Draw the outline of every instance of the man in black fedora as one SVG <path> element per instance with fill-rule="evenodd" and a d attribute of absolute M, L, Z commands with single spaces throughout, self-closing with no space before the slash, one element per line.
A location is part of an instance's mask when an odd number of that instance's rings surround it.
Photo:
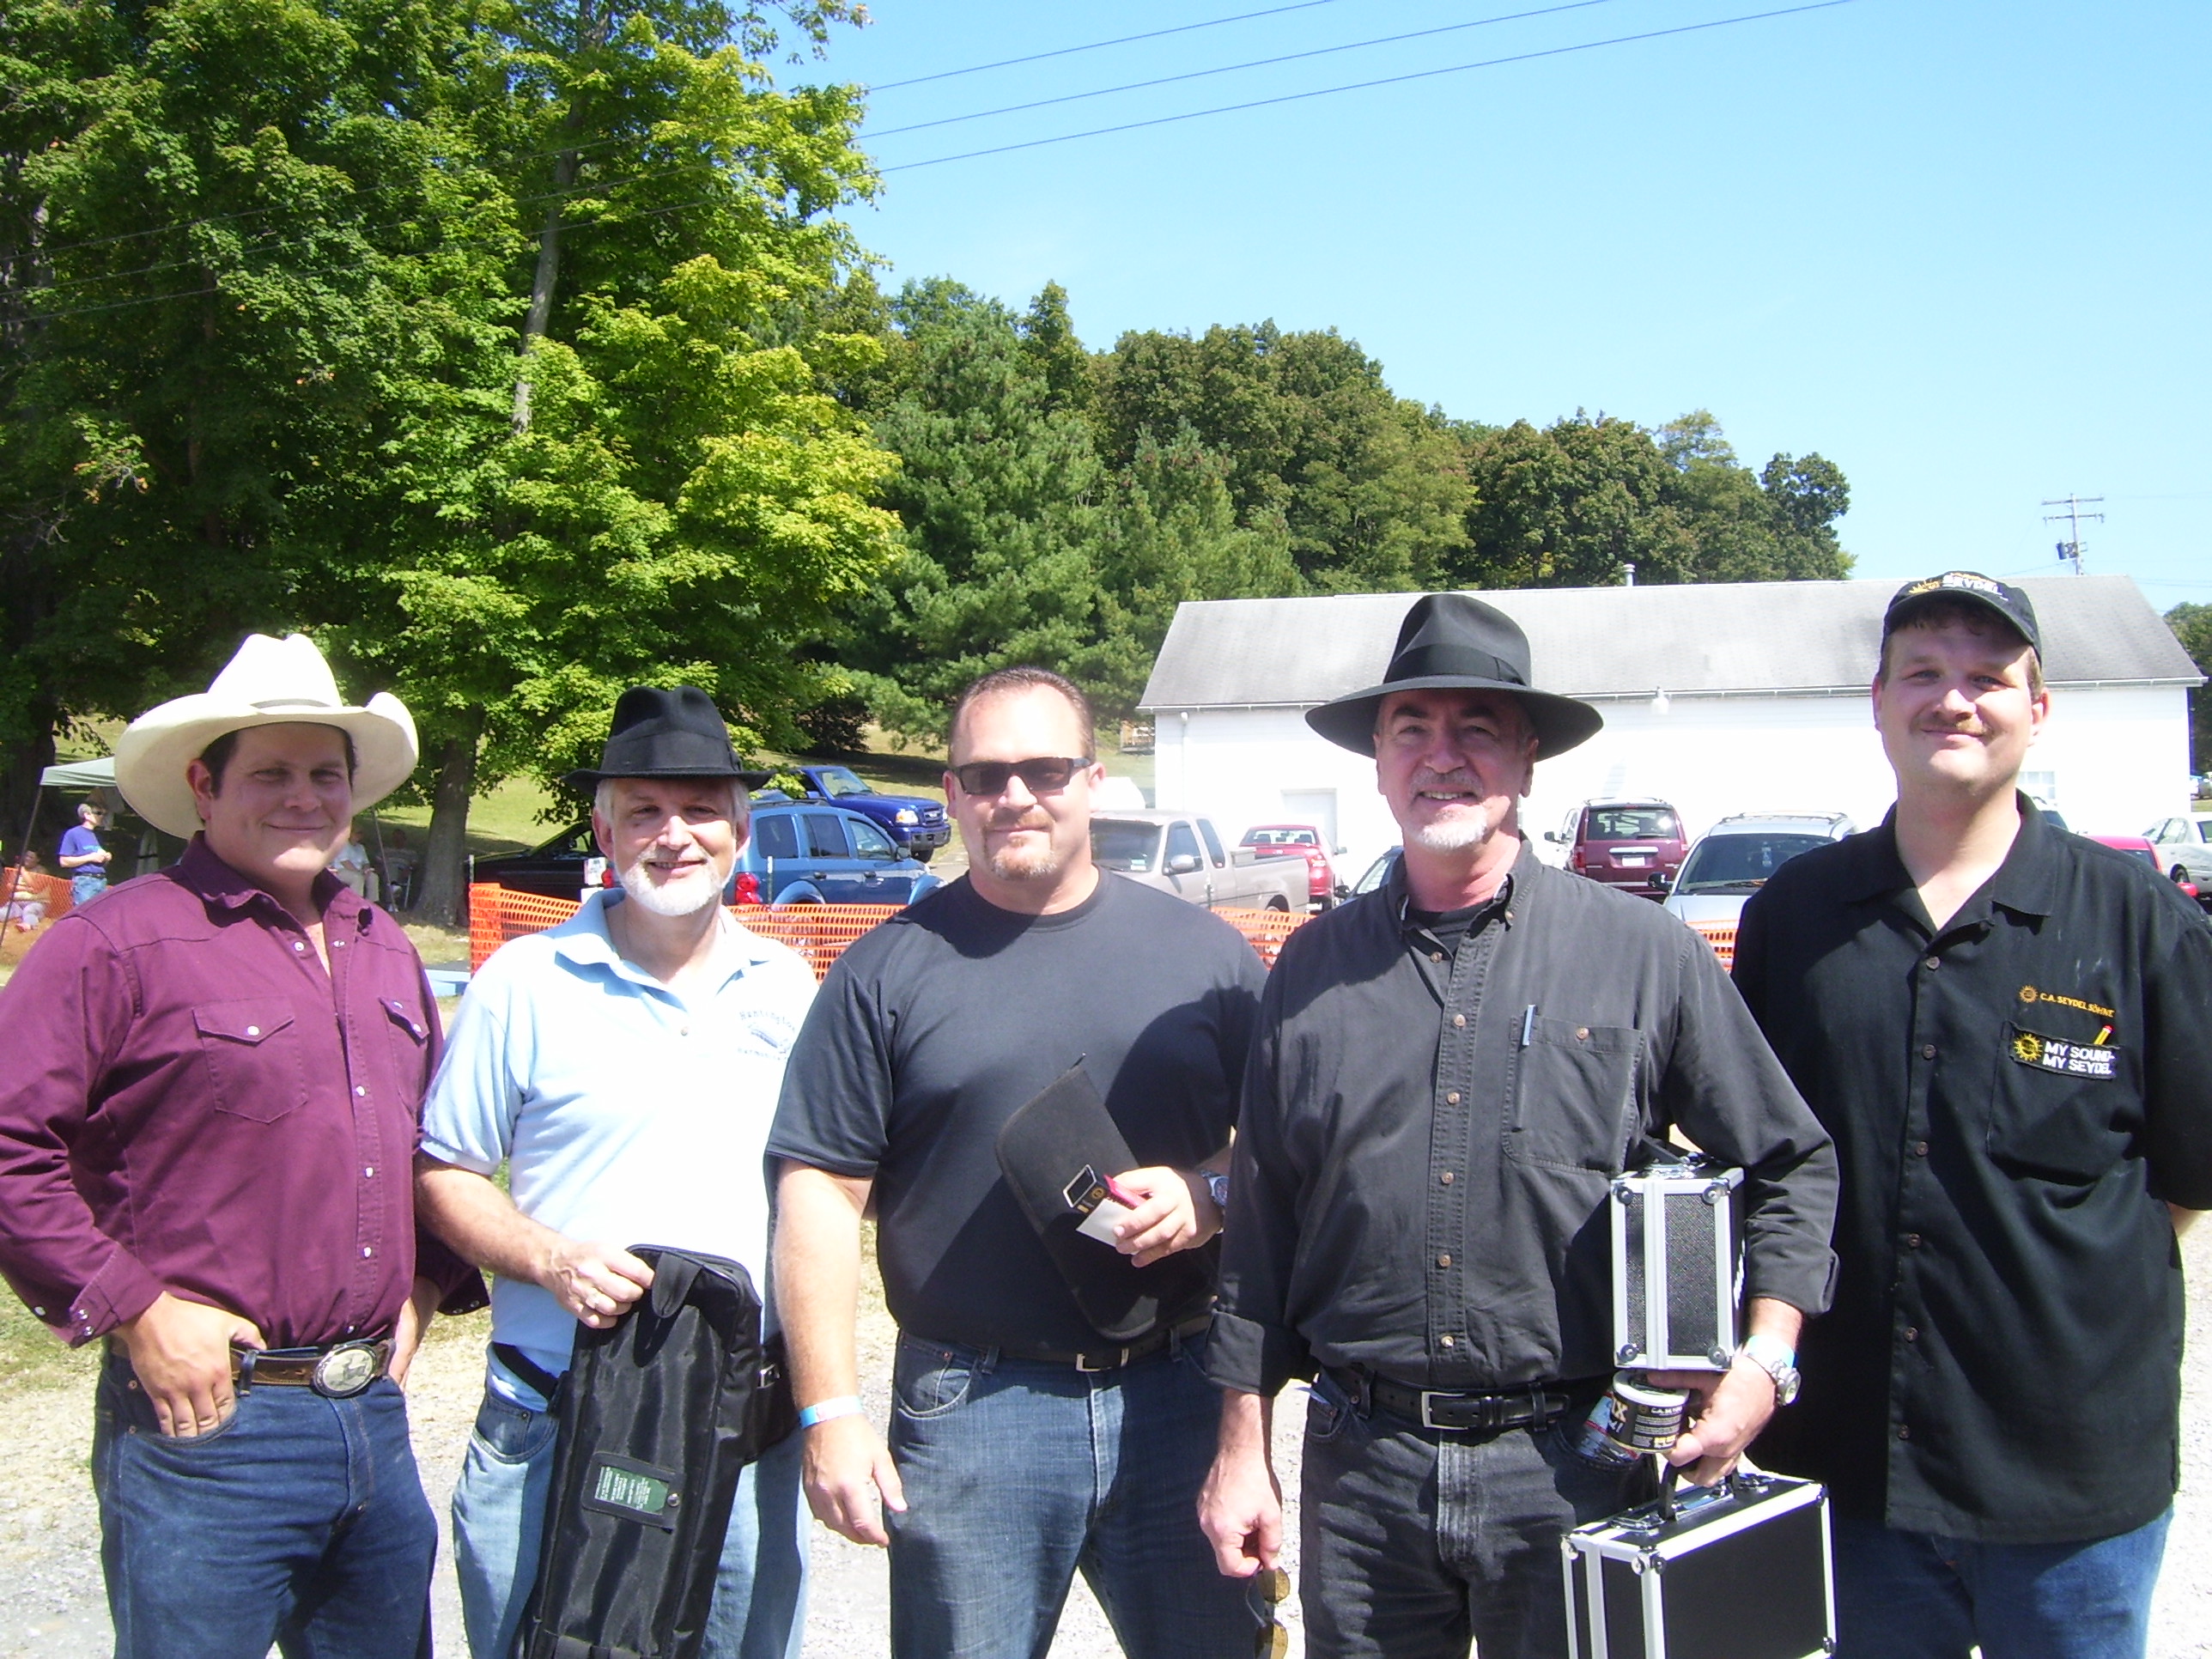
<path fill-rule="evenodd" d="M 704 692 L 633 688 L 618 700 L 599 767 L 568 775 L 594 793 L 593 831 L 621 885 L 592 893 L 571 921 L 503 945 L 472 979 L 424 1110 L 417 1205 L 428 1224 L 460 1255 L 495 1273 L 485 1393 L 452 1509 L 458 1571 L 471 1648 L 482 1659 L 507 1659 L 532 1588 L 556 1455 L 550 1398 L 568 1364 L 576 1326 L 608 1327 L 651 1285 L 653 1270 L 628 1247 L 647 1241 L 738 1261 L 767 1303 L 769 1210 L 763 1154 L 788 1051 L 815 993 L 813 974 L 793 951 L 738 925 L 720 902 L 748 828 L 749 800 L 721 717 Z M 719 1659 L 776 1659 L 798 1652 L 805 1553 L 797 1441 L 787 1440 L 744 1469 L 728 1528 L 703 1653 Z M 492 1178 L 507 1164 L 512 1197 Z"/>
<path fill-rule="evenodd" d="M 1583 743 L 1602 722 L 1590 706 L 1533 689 L 1526 638 L 1510 617 L 1474 597 L 1448 592 L 1413 603 L 1382 683 L 1309 711 L 1318 733 L 1376 761 L 1377 785 L 1404 834 L 1404 854 L 1383 886 L 1298 930 L 1269 976 L 1238 1122 L 1209 1375 L 1225 1390 L 1218 1451 L 1200 1505 L 1222 1571 L 1243 1577 L 1274 1563 L 1281 1510 L 1266 1455 L 1271 1401 L 1293 1375 L 1311 1377 L 1302 1486 L 1302 1579 L 1309 1652 L 1339 1655 L 1533 1656 L 1565 1651 L 1559 1535 L 1632 1501 L 1620 1470 L 1583 1461 L 1570 1443 L 1612 1372 L 1605 1210 L 1608 1184 L 1642 1142 L 1676 1126 L 1705 1151 L 1745 1169 L 1747 1344 L 1718 1376 L 1661 1376 L 1702 1392 L 1701 1413 L 1672 1455 L 1695 1480 L 1718 1480 L 1776 1407 L 1802 1317 L 1826 1305 L 1836 1176 L 1832 1146 L 1771 1054 L 1705 943 L 1655 905 L 1542 864 L 1527 851 L 1516 816 L 1536 762 Z"/>

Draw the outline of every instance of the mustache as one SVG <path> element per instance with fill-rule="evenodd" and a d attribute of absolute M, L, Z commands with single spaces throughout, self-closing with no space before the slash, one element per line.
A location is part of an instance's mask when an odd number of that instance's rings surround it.
<path fill-rule="evenodd" d="M 1412 787 L 1417 792 L 1435 788 L 1455 790 L 1477 791 L 1480 787 L 1471 771 L 1463 768 L 1439 775 L 1423 767 L 1414 774 Z"/>

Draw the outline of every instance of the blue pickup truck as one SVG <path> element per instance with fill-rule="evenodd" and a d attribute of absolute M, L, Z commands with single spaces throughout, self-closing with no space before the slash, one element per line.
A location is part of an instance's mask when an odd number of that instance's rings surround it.
<path fill-rule="evenodd" d="M 847 810 L 860 813 L 880 825 L 906 854 L 926 864 L 937 849 L 947 844 L 951 834 L 944 804 L 930 797 L 890 794 L 878 792 L 849 768 L 842 765 L 799 765 L 792 769 L 804 777 L 812 793 Z"/>

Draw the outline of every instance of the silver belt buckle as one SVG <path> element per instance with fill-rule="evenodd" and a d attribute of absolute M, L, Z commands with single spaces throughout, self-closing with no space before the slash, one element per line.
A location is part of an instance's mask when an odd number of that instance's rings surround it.
<path fill-rule="evenodd" d="M 1079 1374 L 1098 1374 L 1127 1364 L 1130 1348 L 1125 1346 L 1109 1352 L 1115 1356 L 1101 1364 L 1094 1364 L 1088 1363 L 1087 1356 L 1079 1352 L 1075 1366 Z"/>
<path fill-rule="evenodd" d="M 1456 1431 L 1452 1428 L 1437 1423 L 1433 1419 L 1432 1404 L 1437 1395 L 1437 1391 L 1423 1390 L 1420 1395 L 1420 1424 L 1425 1429 L 1445 1432 Z"/>
<path fill-rule="evenodd" d="M 383 1367 L 375 1342 L 365 1340 L 338 1345 L 327 1351 L 316 1363 L 311 1381 L 315 1392 L 331 1398 L 349 1398 L 362 1393 L 376 1380 Z"/>

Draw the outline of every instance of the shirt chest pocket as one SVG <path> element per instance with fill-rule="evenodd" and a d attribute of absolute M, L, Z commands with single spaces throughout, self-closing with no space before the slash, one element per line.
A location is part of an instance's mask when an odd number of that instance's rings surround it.
<path fill-rule="evenodd" d="M 1509 1155 L 1519 1162 L 1568 1169 L 1618 1172 L 1634 1133 L 1636 1089 L 1643 1038 L 1637 1029 L 1577 1024 L 1565 1020 L 1531 1017 L 1526 1024 L 1526 1041 L 1516 1052 Z"/>
<path fill-rule="evenodd" d="M 2131 1138 L 2124 1120 L 2136 1097 L 2130 1080 L 2130 1054 L 2116 1048 L 2072 1042 L 2008 1026 L 2005 1048 L 1997 1059 L 1987 1138 L 1988 1154 L 1999 1167 L 2015 1176 L 2080 1184 L 2096 1182 L 2125 1157 Z"/>
<path fill-rule="evenodd" d="M 292 1010 L 278 1000 L 244 1000 L 199 1005 L 193 1014 L 200 1053 L 207 1073 L 211 1103 L 217 1112 L 258 1122 L 272 1123 L 306 1103 L 305 1075 L 299 1052 L 300 1042 Z"/>
<path fill-rule="evenodd" d="M 429 1035 L 428 1028 L 405 1003 L 392 997 L 379 1000 L 385 1013 L 396 1077 L 404 1086 L 425 1087 L 428 1079 L 423 1075 L 423 1058 Z"/>

